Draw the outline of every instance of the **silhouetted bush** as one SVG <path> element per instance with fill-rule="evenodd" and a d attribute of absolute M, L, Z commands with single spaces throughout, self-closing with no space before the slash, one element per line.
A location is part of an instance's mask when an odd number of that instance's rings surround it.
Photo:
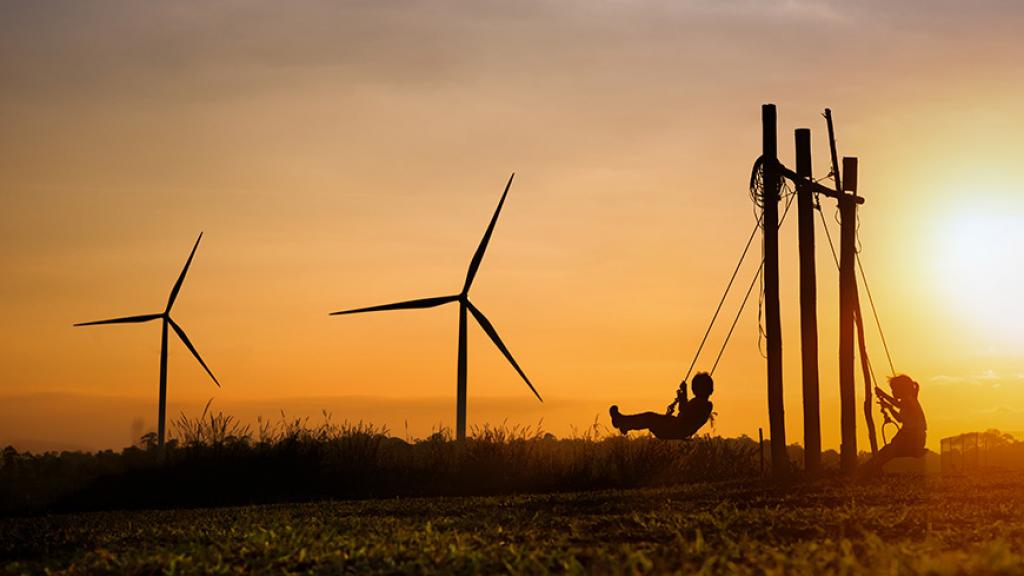
<path fill-rule="evenodd" d="M 407 441 L 389 436 L 388 430 L 365 424 L 333 424 L 328 413 L 321 424 L 313 426 L 306 420 L 258 421 L 255 431 L 224 414 L 204 415 L 197 419 L 182 417 L 172 425 L 172 438 L 161 452 L 151 434 L 143 437 L 142 447 L 92 453 L 68 452 L 33 455 L 6 448 L 0 459 L 0 510 L 6 513 L 100 509 L 211 506 L 321 499 L 510 494 L 651 486 L 755 476 L 759 474 L 758 446 L 754 440 L 703 437 L 685 442 L 665 442 L 648 437 L 630 438 L 604 434 L 596 427 L 562 440 L 535 428 L 483 426 L 464 442 L 454 442 L 446 429 L 423 440 Z"/>

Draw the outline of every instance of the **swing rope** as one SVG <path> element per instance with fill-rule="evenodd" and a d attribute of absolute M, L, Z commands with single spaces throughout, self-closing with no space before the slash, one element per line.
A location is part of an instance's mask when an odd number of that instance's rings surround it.
<path fill-rule="evenodd" d="M 726 347 L 732 335 L 744 308 L 754 287 L 757 283 L 763 273 L 764 263 L 763 259 L 746 292 L 740 307 L 731 325 L 724 342 L 709 373 L 712 375 L 717 367 L 724 353 Z"/>
<path fill-rule="evenodd" d="M 892 359 L 872 295 L 864 271 L 860 256 L 859 249 L 855 254 L 858 267 L 860 271 L 860 278 L 865 288 L 879 334 L 889 365 L 892 375 L 896 373 Z M 886 433 L 886 427 L 892 425 L 896 427 L 898 432 L 900 427 L 879 399 L 880 411 L 884 419 L 881 429 L 883 444 L 888 445 L 888 439 Z M 827 222 L 819 202 L 817 208 L 836 267 L 839 268 L 839 261 Z M 877 384 L 878 380 L 869 356 L 867 355 L 866 348 L 862 348 L 861 353 L 866 364 L 872 380 Z M 855 313 L 862 318 L 862 311 L 858 301 Z M 857 234 L 857 241 L 859 246 L 859 228 Z"/>
<path fill-rule="evenodd" d="M 896 374 L 896 369 L 893 363 L 893 358 L 889 351 L 889 344 L 886 338 L 885 330 L 882 329 L 882 322 L 879 318 L 879 310 L 874 304 L 874 299 L 871 295 L 871 288 L 867 283 L 867 276 L 864 275 L 864 266 L 860 260 L 860 251 L 856 252 L 857 260 L 857 267 L 860 271 L 860 281 L 864 286 L 864 290 L 867 294 L 867 300 L 871 307 L 871 314 L 874 318 L 874 324 L 879 328 L 879 336 L 882 340 L 882 346 L 885 350 L 886 354 L 886 358 L 889 362 L 889 366 L 890 374 Z M 825 232 L 825 236 L 828 240 L 828 248 L 833 255 L 833 259 L 836 263 L 836 270 L 839 270 L 839 257 L 836 252 L 836 246 L 828 230 L 828 223 L 825 219 L 820 203 L 817 207 L 819 216 L 821 217 L 821 227 Z M 860 242 L 858 230 L 858 243 Z"/>
<path fill-rule="evenodd" d="M 880 337 L 883 347 L 890 369 L 890 374 L 895 375 L 896 373 L 884 331 L 880 322 L 879 317 L 864 270 L 859 253 L 857 253 L 856 259 L 862 282 L 864 286 Z"/>
<path fill-rule="evenodd" d="M 683 380 L 688 382 L 697 361 L 706 343 L 712 329 L 721 311 L 727 297 L 744 261 L 747 254 L 760 226 L 762 218 L 758 217 L 757 221 L 749 237 L 741 255 L 733 271 L 729 281 L 698 347 L 697 351 L 687 371 Z M 750 290 L 748 289 L 747 293 L 749 297 Z"/>
<path fill-rule="evenodd" d="M 713 374 L 721 359 L 729 342 L 740 317 L 745 307 L 754 286 L 759 280 L 763 280 L 764 257 L 762 257 L 758 270 L 751 282 L 729 330 L 709 374 Z M 786 198 L 786 204 L 778 225 L 780 229 L 790 210 L 793 200 L 797 196 L 783 180 L 783 194 Z M 760 345 L 761 339 L 765 334 L 761 324 L 761 314 L 759 308 L 758 339 L 758 346 L 760 351 Z M 761 284 L 760 296 L 763 298 L 763 283 Z"/>
<path fill-rule="evenodd" d="M 750 247 L 760 228 L 763 218 L 763 214 L 759 213 L 754 227 L 749 237 L 720 300 L 705 332 L 683 380 L 688 382 L 694 368 L 713 328 L 749 251 Z M 733 334 L 739 319 L 748 301 L 754 287 L 762 274 L 764 265 L 764 259 L 763 255 L 757 272 L 749 285 L 744 297 L 708 375 L 713 375 Z M 761 184 L 760 173 L 763 164 L 762 159 L 758 158 L 753 167 L 750 181 L 751 197 L 756 206 L 760 206 L 758 190 Z M 785 180 L 780 178 L 781 184 L 780 195 L 786 198 L 786 203 L 784 211 L 777 226 L 781 228 L 790 210 L 795 194 L 789 187 Z"/>

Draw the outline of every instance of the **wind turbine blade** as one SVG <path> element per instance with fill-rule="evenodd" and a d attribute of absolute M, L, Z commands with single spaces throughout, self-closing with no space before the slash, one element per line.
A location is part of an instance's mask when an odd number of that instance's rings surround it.
<path fill-rule="evenodd" d="M 492 234 L 515 174 L 513 172 L 506 185 L 498 205 L 487 228 L 479 246 L 471 261 L 462 293 L 468 292 L 481 263 L 486 249 Z"/>
<path fill-rule="evenodd" d="M 202 231 L 198 237 L 188 258 L 176 282 L 173 287 L 169 297 L 166 312 L 169 313 L 177 297 L 198 246 L 202 236 Z"/>
<path fill-rule="evenodd" d="M 145 315 L 141 315 L 104 320 L 80 323 L 73 324 L 74 327 L 97 325 L 112 324 L 135 323 L 140 323 L 162 318 L 164 314 L 149 314 Z"/>
<path fill-rule="evenodd" d="M 171 319 L 167 318 L 169 323 L 181 340 L 194 356 L 213 380 L 218 387 L 220 387 L 219 382 L 212 372 L 203 360 L 196 349 L 190 341 L 181 327 Z"/>
<path fill-rule="evenodd" d="M 543 402 L 543 400 L 528 378 L 518 364 L 500 338 L 496 330 L 493 326 L 480 310 L 467 300 L 467 304 L 470 311 L 481 327 L 491 339 L 496 346 L 503 354 L 538 399 Z"/>
<path fill-rule="evenodd" d="M 389 304 L 335 312 L 330 313 L 331 316 L 368 312 L 392 310 L 429 308 L 438 306 L 452 302 L 459 299 L 459 295 L 420 299 Z"/>

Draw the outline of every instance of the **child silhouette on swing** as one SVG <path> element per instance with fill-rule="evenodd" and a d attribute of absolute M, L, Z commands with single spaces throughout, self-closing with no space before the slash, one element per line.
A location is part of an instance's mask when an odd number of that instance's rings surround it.
<path fill-rule="evenodd" d="M 900 427 L 895 437 L 860 469 L 860 477 L 868 477 L 880 474 L 884 465 L 896 457 L 919 457 L 923 455 L 925 448 L 927 425 L 923 409 L 918 399 L 919 384 L 908 376 L 903 374 L 889 378 L 892 396 L 876 386 L 875 392 L 884 411 L 887 411 Z"/>
<path fill-rule="evenodd" d="M 665 414 L 650 412 L 629 415 L 620 413 L 617 404 L 610 407 L 612 425 L 625 435 L 632 430 L 648 430 L 657 438 L 665 440 L 673 440 L 688 439 L 700 429 L 708 420 L 712 413 L 713 406 L 709 399 L 714 387 L 713 380 L 708 373 L 702 372 L 695 375 L 692 381 L 693 399 L 688 399 L 686 381 L 681 382 L 674 402 L 670 404 Z M 678 415 L 672 414 L 678 405 Z"/>

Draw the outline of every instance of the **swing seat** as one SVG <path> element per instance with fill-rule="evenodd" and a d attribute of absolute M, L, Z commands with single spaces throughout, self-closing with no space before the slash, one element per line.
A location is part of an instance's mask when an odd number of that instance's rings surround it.
<path fill-rule="evenodd" d="M 929 451 L 926 447 L 913 450 L 910 454 L 900 454 L 894 457 L 894 459 L 905 459 L 910 458 L 915 459 L 919 459 L 927 455 Z"/>
<path fill-rule="evenodd" d="M 896 474 L 921 475 L 929 473 L 929 460 L 923 457 L 929 452 L 925 449 L 921 449 L 908 456 L 899 456 L 886 463 L 883 469 L 886 473 Z"/>
<path fill-rule="evenodd" d="M 657 438 L 663 440 L 692 441 L 694 437 L 707 422 L 707 418 L 698 424 L 678 417 L 671 417 L 669 421 L 663 421 L 650 428 L 650 432 Z"/>
<path fill-rule="evenodd" d="M 692 433 L 688 435 L 685 435 L 683 430 L 669 430 L 659 429 L 656 431 L 652 429 L 651 432 L 657 438 L 661 440 L 665 440 L 689 442 L 693 440 L 696 433 Z"/>

